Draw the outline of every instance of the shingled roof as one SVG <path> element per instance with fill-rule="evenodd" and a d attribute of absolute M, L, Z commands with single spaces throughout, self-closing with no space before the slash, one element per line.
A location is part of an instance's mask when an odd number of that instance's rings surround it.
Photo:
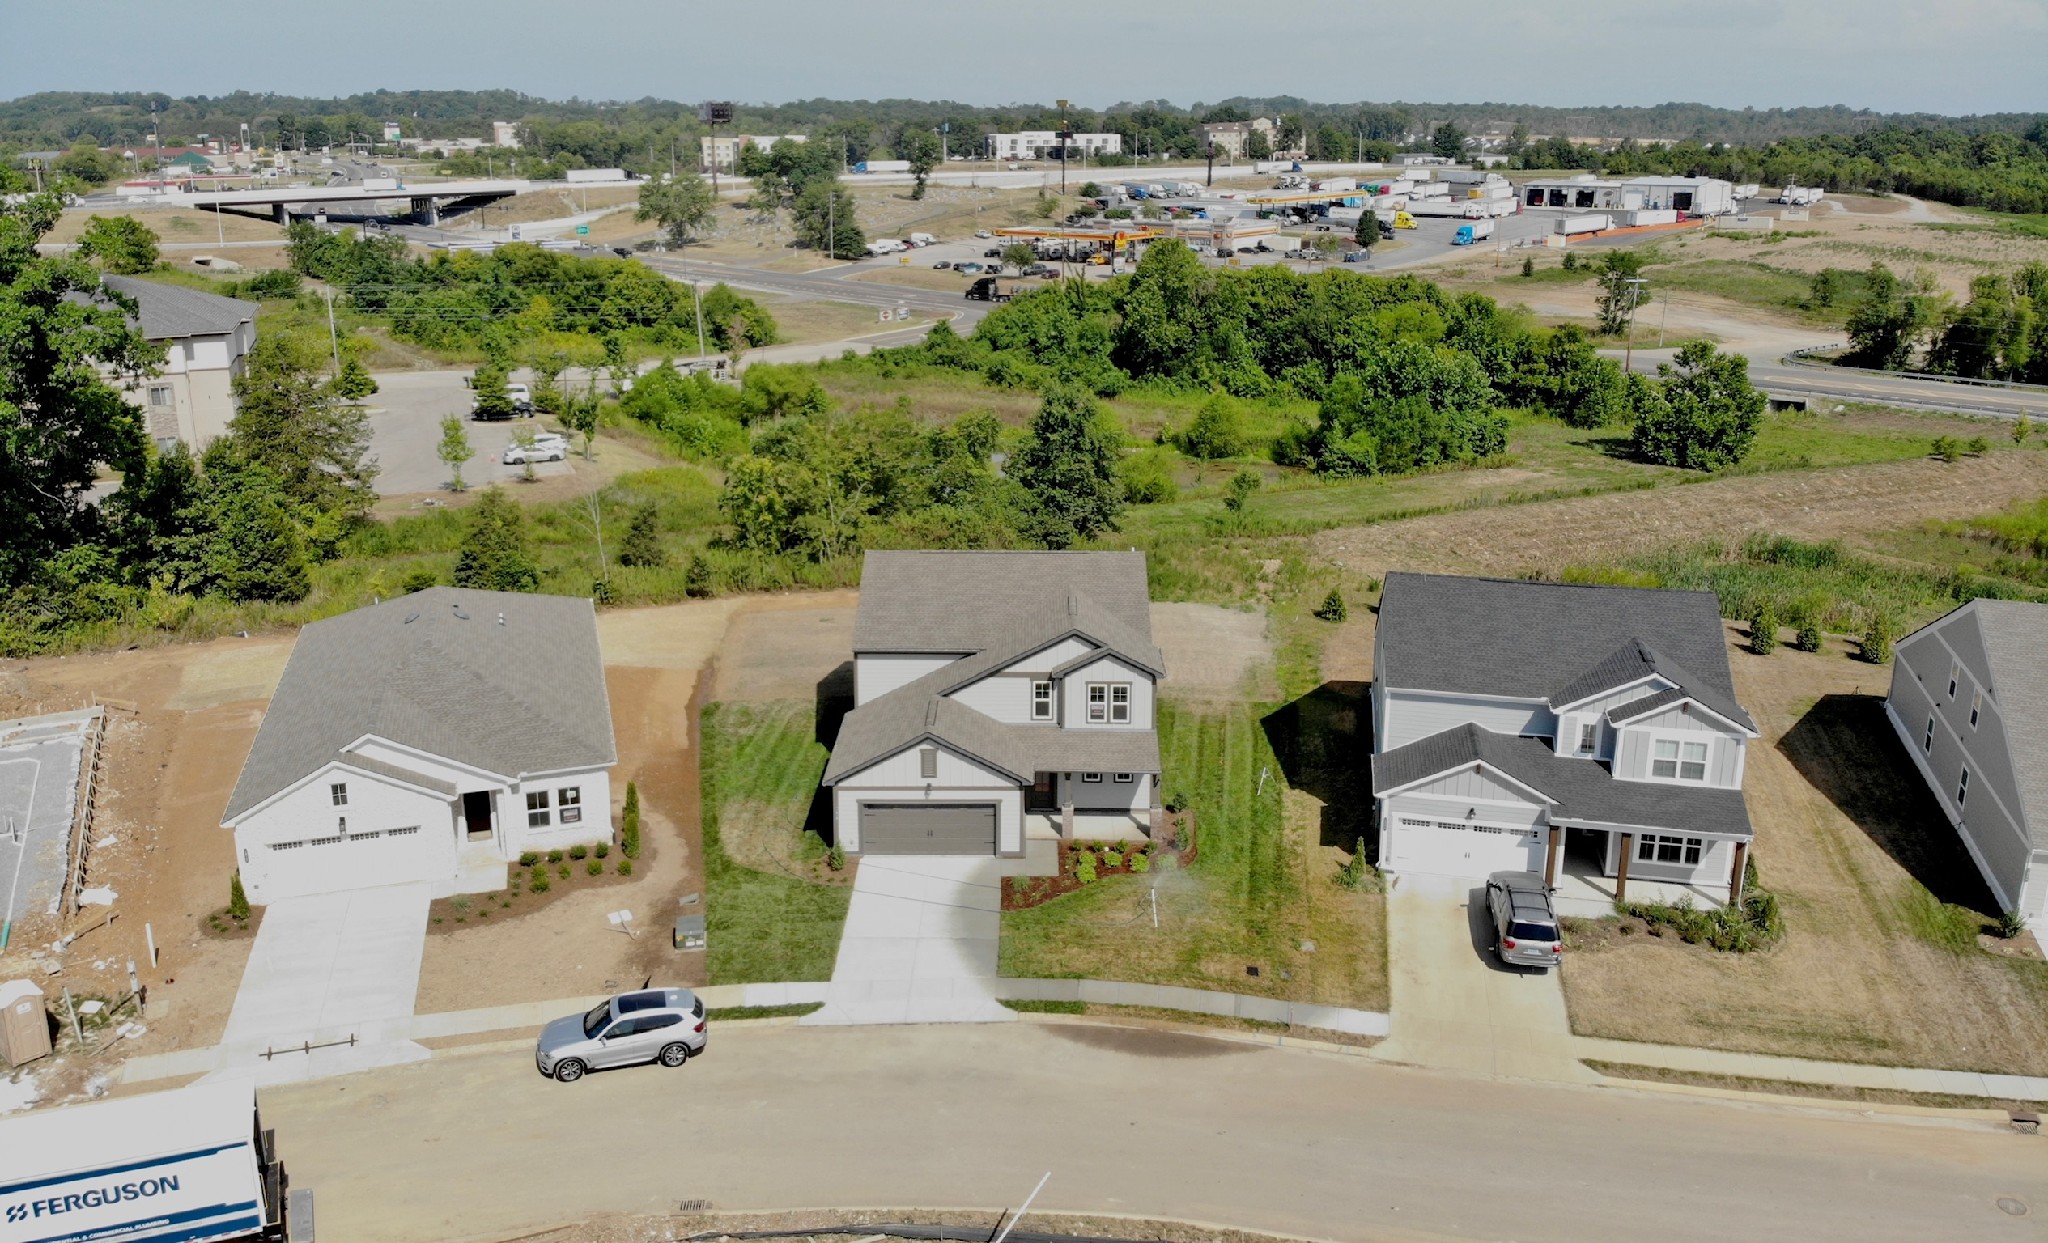
<path fill-rule="evenodd" d="M 1394 572 L 1386 575 L 1378 620 L 1376 677 L 1390 689 L 1438 691 L 1538 700 L 1554 704 L 1574 703 L 1654 673 L 1681 685 L 1701 703 L 1751 729 L 1755 726 L 1736 702 L 1717 597 L 1711 593 Z"/>
<path fill-rule="evenodd" d="M 101 277 L 104 287 L 134 299 L 137 305 L 136 322 L 145 338 L 152 341 L 234 333 L 239 326 L 253 320 L 259 308 L 254 303 L 140 278 L 110 275 Z"/>
<path fill-rule="evenodd" d="M 2039 761 L 2048 754 L 2048 605 L 1978 598 L 1965 607 L 1975 613 L 1989 663 L 1990 690 L 2003 722 L 2025 826 L 2036 850 L 2048 850 L 2048 768 Z"/>
<path fill-rule="evenodd" d="M 1552 807 L 1552 821 L 1658 829 L 1678 833 L 1708 833 L 1748 840 L 1753 833 L 1741 790 L 1616 780 L 1603 765 L 1587 760 L 1558 756 L 1540 740 L 1497 733 L 1468 722 L 1372 757 L 1372 789 L 1377 797 L 1474 763 L 1483 763 L 1538 793 Z"/>
<path fill-rule="evenodd" d="M 419 785 L 442 788 L 427 778 L 350 755 L 343 749 L 367 735 L 503 777 L 612 765 L 617 755 L 592 602 L 583 598 L 434 588 L 309 625 L 301 632 L 222 818 L 231 821 L 337 759 Z"/>

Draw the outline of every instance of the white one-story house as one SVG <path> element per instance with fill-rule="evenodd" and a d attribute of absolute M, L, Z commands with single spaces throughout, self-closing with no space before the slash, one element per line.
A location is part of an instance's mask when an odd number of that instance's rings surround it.
<path fill-rule="evenodd" d="M 2048 718 L 2048 605 L 1980 599 L 1973 600 L 1896 644 L 1893 677 L 1885 711 L 1912 759 L 2003 909 L 2017 913 L 2038 928 L 2048 928 Z"/>
<path fill-rule="evenodd" d="M 300 633 L 222 818 L 235 837 L 237 863 L 251 902 L 362 887 L 426 880 L 439 895 L 503 887 L 506 863 L 522 853 L 611 840 L 610 770 L 617 756 L 593 606 L 589 599 L 436 587 L 309 625 Z"/>
<path fill-rule="evenodd" d="M 1379 865 L 1387 871 L 1478 878 L 1499 870 L 1539 871 L 1555 886 L 1562 870 L 1606 880 L 1588 892 L 1622 899 L 1632 881 L 1654 883 L 1660 900 L 1689 893 L 1704 906 L 1738 898 L 1752 830 L 1741 791 L 1747 742 L 1759 736 L 1755 724 L 1735 699 L 1717 600 L 1711 593 L 1396 573 L 1386 577 L 1375 638 L 1372 778 L 1379 828 Z"/>
<path fill-rule="evenodd" d="M 855 706 L 838 731 L 822 784 L 831 789 L 836 841 L 848 854 L 1024 854 L 1027 836 L 1114 838 L 1149 834 L 1156 825 L 1160 766 L 1154 695 L 1165 661 L 1152 641 L 1145 558 L 1139 553 L 998 551 L 870 551 L 865 558 L 854 637 Z"/>

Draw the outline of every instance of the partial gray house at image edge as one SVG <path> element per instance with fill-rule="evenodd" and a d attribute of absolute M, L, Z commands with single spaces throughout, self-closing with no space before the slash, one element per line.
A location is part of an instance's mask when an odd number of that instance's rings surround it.
<path fill-rule="evenodd" d="M 2018 913 L 2037 929 L 2048 928 L 2048 605 L 1978 598 L 1896 643 L 1886 713 L 1917 769 L 2003 909 Z"/>
<path fill-rule="evenodd" d="M 1136 552 L 870 551 L 864 561 L 853 647 L 856 704 L 839 727 L 822 784 L 831 790 L 836 841 L 848 854 L 1024 855 L 1029 837 L 1127 838 L 1150 834 L 1158 823 L 1160 758 L 1155 716 L 1156 683 L 1165 676 L 1164 660 L 1152 640 L 1145 558 Z"/>
<path fill-rule="evenodd" d="M 1759 731 L 1735 697 L 1718 602 L 1711 593 L 1399 573 L 1386 576 L 1376 628 L 1371 766 L 1383 870 L 1471 879 L 1506 870 L 1538 872 L 1593 913 L 1627 895 L 1716 905 L 1738 897 L 1753 831 L 1741 790 L 1748 743 Z"/>

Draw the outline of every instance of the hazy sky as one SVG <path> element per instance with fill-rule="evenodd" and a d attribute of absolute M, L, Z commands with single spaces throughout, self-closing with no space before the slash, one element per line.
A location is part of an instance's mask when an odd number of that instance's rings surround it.
<path fill-rule="evenodd" d="M 244 89 L 317 96 L 373 89 L 508 88 L 550 98 L 792 99 L 913 97 L 989 104 L 1069 98 L 1089 106 L 1162 97 L 1179 103 L 1287 93 L 1319 101 L 1517 102 L 1558 105 L 1649 104 L 1677 100 L 1738 107 L 1843 104 L 1885 111 L 1979 112 L 2048 110 L 2048 0 L 1461 0 L 1457 3 L 1345 0 L 1275 9 L 1247 0 L 1175 0 L 1122 4 L 1092 0 L 592 0 L 339 0 L 211 0 L 197 4 L 109 0 L 0 0 L 0 99 L 43 90 L 156 90 L 184 96 Z"/>

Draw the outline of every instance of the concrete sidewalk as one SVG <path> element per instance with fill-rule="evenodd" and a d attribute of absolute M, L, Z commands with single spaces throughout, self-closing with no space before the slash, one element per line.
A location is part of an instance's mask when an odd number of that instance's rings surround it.
<path fill-rule="evenodd" d="M 1572 1042 L 1573 1055 L 1579 1058 L 1700 1073 L 1816 1085 L 1856 1087 L 1982 1097 L 1994 1100 L 2048 1102 L 2048 1078 L 1947 1070 L 1833 1062 L 1575 1036 Z M 1615 1077 L 1609 1082 L 1629 1082 Z"/>
<path fill-rule="evenodd" d="M 1391 1036 L 1371 1052 L 1379 1060 L 1473 1074 L 1570 1083 L 1594 1083 L 1599 1077 L 1580 1064 L 1574 1049 L 1560 983 L 1554 973 L 1502 966 L 1488 949 L 1482 892 L 1478 885 L 1448 878 L 1405 876 L 1397 879 L 1386 901 L 1391 997 Z"/>

